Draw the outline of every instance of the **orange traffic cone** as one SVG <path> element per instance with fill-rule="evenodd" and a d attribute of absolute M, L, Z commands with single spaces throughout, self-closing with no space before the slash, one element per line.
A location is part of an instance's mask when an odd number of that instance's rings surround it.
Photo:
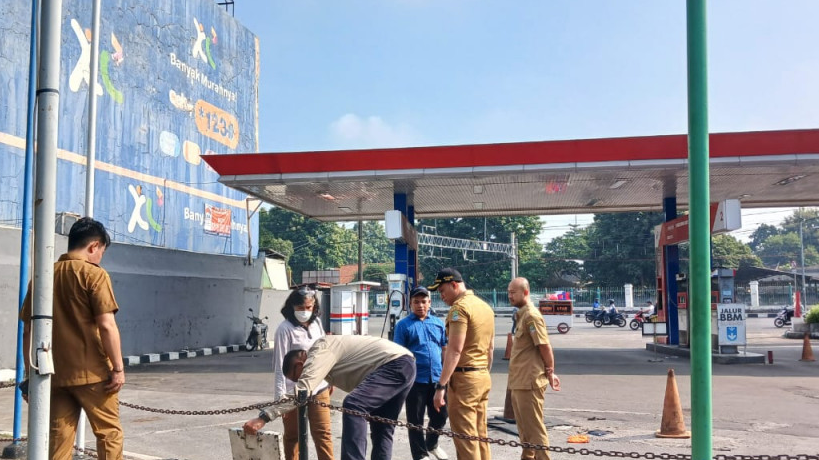
<path fill-rule="evenodd" d="M 503 414 L 503 418 L 511 421 L 515 420 L 514 412 L 511 400 L 511 390 L 507 389 L 505 398 Z"/>
<path fill-rule="evenodd" d="M 513 334 L 509 333 L 507 335 L 507 341 L 505 353 L 503 359 L 504 360 L 509 360 L 511 355 L 511 351 L 513 342 Z"/>
<path fill-rule="evenodd" d="M 655 436 L 661 438 L 691 438 L 691 433 L 685 429 L 684 420 L 673 369 L 669 369 L 668 374 L 661 425 L 661 429 L 655 433 Z"/>
<path fill-rule="evenodd" d="M 803 345 L 802 356 L 800 361 L 815 361 L 810 341 L 809 334 L 805 333 L 803 341 Z"/>

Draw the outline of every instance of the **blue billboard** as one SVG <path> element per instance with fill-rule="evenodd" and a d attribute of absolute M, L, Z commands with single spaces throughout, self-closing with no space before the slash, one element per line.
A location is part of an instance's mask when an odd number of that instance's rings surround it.
<path fill-rule="evenodd" d="M 212 0 L 102 0 L 99 56 L 99 76 L 96 87 L 97 121 L 94 216 L 108 227 L 114 241 L 217 254 L 247 254 L 249 237 L 254 255 L 258 245 L 258 216 L 248 219 L 246 195 L 217 183 L 218 175 L 201 159 L 201 155 L 258 152 L 259 39 Z M 91 2 L 84 0 L 64 0 L 61 57 L 60 111 L 58 145 L 57 211 L 84 215 L 91 39 Z M 22 217 L 24 146 L 27 104 L 30 0 L 0 1 L 0 20 L 6 32 L 0 35 L 0 209 L 0 224 L 20 226 Z"/>

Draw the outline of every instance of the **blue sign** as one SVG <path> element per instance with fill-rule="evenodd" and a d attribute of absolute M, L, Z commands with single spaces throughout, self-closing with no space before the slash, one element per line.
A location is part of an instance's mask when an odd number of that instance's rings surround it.
<path fill-rule="evenodd" d="M 734 327 L 727 327 L 726 332 L 727 339 L 730 341 L 736 341 L 738 336 L 737 327 L 733 326 Z"/>

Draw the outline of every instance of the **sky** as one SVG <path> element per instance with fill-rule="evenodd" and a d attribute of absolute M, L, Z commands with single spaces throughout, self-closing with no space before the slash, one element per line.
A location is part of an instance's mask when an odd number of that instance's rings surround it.
<path fill-rule="evenodd" d="M 612 1 L 472 0 L 236 0 L 235 17 L 259 37 L 261 49 L 260 111 L 260 151 L 273 152 L 509 142 L 669 134 L 687 132 L 685 1 L 627 0 Z M 814 128 L 819 126 L 819 33 L 815 20 L 819 15 L 819 2 L 812 0 L 722 0 L 708 3 L 709 124 L 711 132 Z M 744 210 L 743 230 L 734 235 L 745 239 L 759 222 L 779 223 L 791 210 Z M 542 242 L 569 228 L 568 223 L 590 221 L 590 216 L 548 216 Z"/>

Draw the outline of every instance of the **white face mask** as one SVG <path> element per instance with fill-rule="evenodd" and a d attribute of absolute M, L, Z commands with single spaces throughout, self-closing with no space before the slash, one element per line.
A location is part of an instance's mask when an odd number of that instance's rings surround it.
<path fill-rule="evenodd" d="M 299 321 L 299 322 L 304 323 L 308 322 L 311 318 L 313 313 L 312 311 L 294 311 L 295 318 Z"/>

